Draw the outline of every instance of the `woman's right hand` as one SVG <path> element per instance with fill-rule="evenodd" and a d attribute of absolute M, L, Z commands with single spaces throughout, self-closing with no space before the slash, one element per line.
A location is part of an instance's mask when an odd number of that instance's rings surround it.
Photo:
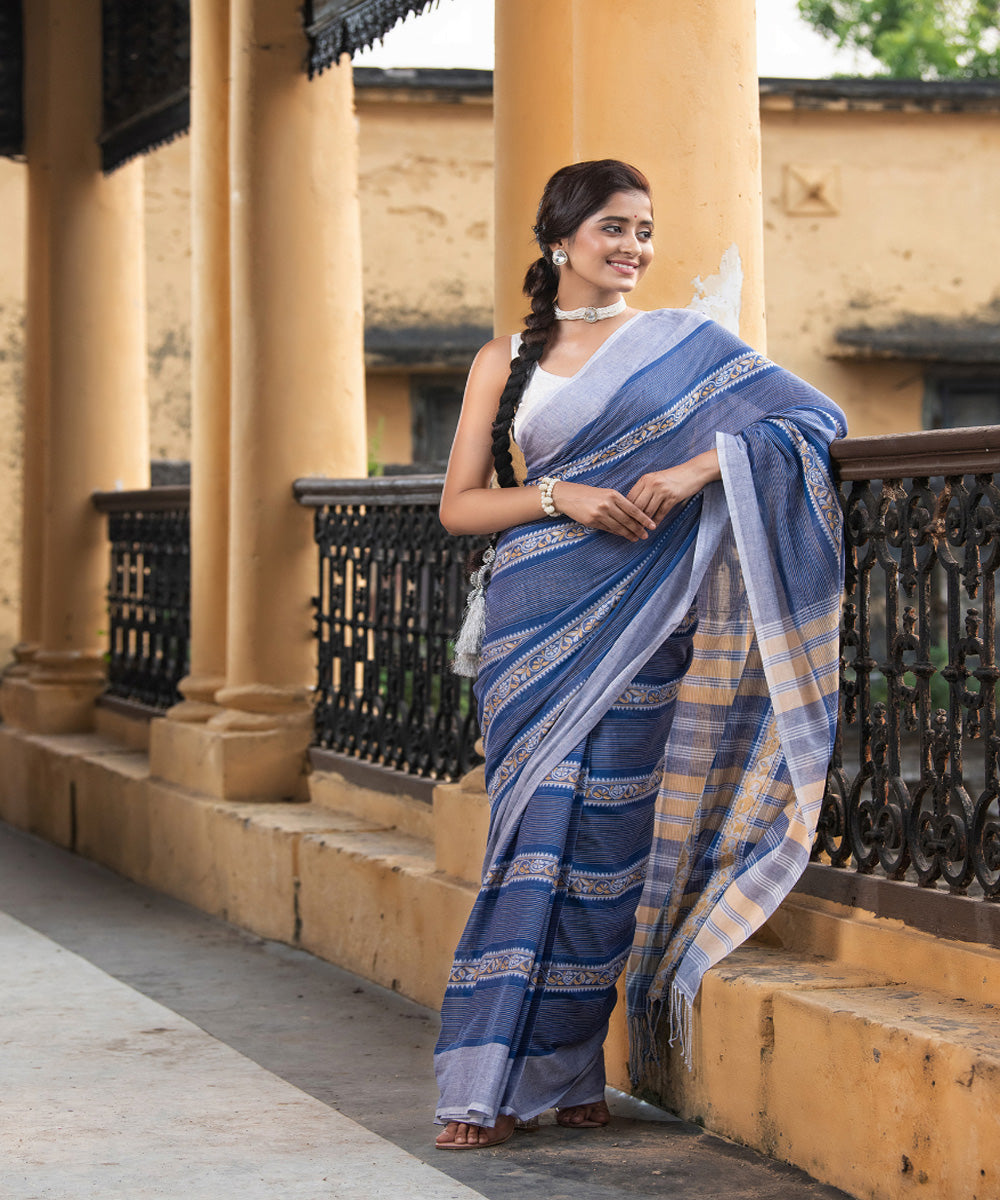
<path fill-rule="evenodd" d="M 633 542 L 647 538 L 648 532 L 656 528 L 655 522 L 633 503 L 615 490 L 595 487 L 557 479 L 552 490 L 552 499 L 558 511 L 585 527 L 611 532 Z"/>

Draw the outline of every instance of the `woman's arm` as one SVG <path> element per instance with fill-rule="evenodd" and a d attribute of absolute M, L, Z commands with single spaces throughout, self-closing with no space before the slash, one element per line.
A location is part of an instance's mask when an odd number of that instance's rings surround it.
<path fill-rule="evenodd" d="M 502 336 L 485 345 L 473 362 L 450 457 L 440 505 L 440 520 L 451 534 L 489 534 L 544 517 L 538 487 L 489 488 L 493 468 L 492 447 L 492 426 L 509 372 L 510 358 L 510 339 Z M 559 481 L 552 496 L 560 512 L 589 527 L 616 533 L 633 541 L 643 538 L 656 524 L 634 503 L 612 490 Z"/>

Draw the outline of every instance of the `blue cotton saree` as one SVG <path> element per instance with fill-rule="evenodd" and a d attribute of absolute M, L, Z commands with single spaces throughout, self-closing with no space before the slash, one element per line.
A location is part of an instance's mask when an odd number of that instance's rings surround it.
<path fill-rule="evenodd" d="M 828 399 L 714 323 L 686 310 L 643 313 L 621 326 L 574 377 L 517 421 L 529 484 L 543 475 L 628 491 L 639 476 L 718 448 L 723 478 L 670 513 L 648 539 L 636 543 L 556 517 L 509 529 L 500 539 L 487 597 L 486 631 L 476 689 L 484 738 L 491 821 L 482 885 L 448 978 L 436 1062 L 441 1099 L 436 1118 L 492 1125 L 499 1113 L 529 1119 L 548 1108 L 591 1103 L 604 1097 L 603 1041 L 625 963 L 634 1072 L 653 1054 L 661 1009 L 690 1055 L 690 1009 L 704 973 L 764 922 L 805 868 L 818 816 L 836 721 L 839 607 L 842 561 L 840 506 L 828 475 L 828 444 L 846 431 L 842 414 Z"/>

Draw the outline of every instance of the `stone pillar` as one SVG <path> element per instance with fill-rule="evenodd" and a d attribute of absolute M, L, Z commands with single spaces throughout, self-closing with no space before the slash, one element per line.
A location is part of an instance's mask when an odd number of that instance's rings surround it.
<path fill-rule="evenodd" d="M 366 473 L 362 301 L 357 136 L 350 65 L 346 62 L 310 81 L 303 69 L 306 50 L 299 7 L 293 0 L 234 0 L 232 37 L 231 184 L 233 365 L 227 685 L 220 702 L 249 713 L 300 711 L 316 672 L 310 599 L 316 589 L 317 561 L 309 514 L 293 501 L 293 479 L 305 475 L 362 476 Z"/>
<path fill-rule="evenodd" d="M 42 562 L 44 541 L 45 467 L 49 397 L 49 182 L 50 178 L 47 57 L 49 0 L 39 0 L 24 11 L 25 76 L 27 207 L 27 233 L 22 475 L 22 520 L 20 588 L 20 641 L 14 649 L 16 664 L 7 671 L 12 676 L 27 676 L 42 638 Z"/>
<path fill-rule="evenodd" d="M 539 253 L 531 231 L 542 189 L 549 176 L 559 167 L 574 160 L 573 55 L 574 0 L 499 0 L 495 5 L 494 123 L 495 155 L 494 191 L 495 199 L 495 330 L 498 335 L 518 330 L 529 307 L 521 289 L 525 270 Z M 614 72 L 620 85 L 626 72 Z"/>
<path fill-rule="evenodd" d="M 702 280 L 709 294 L 726 290 L 714 281 L 726 254 L 732 281 L 742 273 L 740 334 L 760 349 L 764 347 L 763 250 L 758 83 L 756 73 L 755 0 L 632 0 L 625 6 L 613 0 L 553 0 L 541 6 L 530 0 L 505 0 L 496 6 L 495 114 L 497 189 L 497 331 L 515 329 L 526 305 L 519 293 L 525 267 L 535 254 L 527 241 L 542 183 L 558 166 L 584 159 L 615 157 L 632 162 L 650 178 L 653 189 L 658 259 L 635 295 L 640 308 L 686 307 L 696 292 L 695 278 Z"/>
<path fill-rule="evenodd" d="M 312 734 L 311 693 L 316 672 L 311 599 L 317 584 L 317 556 L 310 515 L 293 501 L 292 481 L 306 475 L 359 476 L 366 474 L 362 298 L 356 128 L 350 67 L 347 61 L 310 81 L 303 68 L 307 48 L 296 0 L 231 0 L 230 118 L 231 382 L 229 526 L 225 685 L 214 698 L 225 709 L 200 727 L 156 722 L 150 754 L 154 773 L 206 793 L 230 798 L 291 796 L 302 792 L 304 753 Z"/>
<path fill-rule="evenodd" d="M 495 127 L 496 149 L 496 229 L 495 322 L 498 335 L 518 329 L 527 304 L 520 290 L 526 266 L 539 254 L 530 233 L 543 184 L 557 168 L 575 161 L 612 157 L 631 162 L 646 174 L 652 185 L 656 232 L 656 260 L 635 294 L 638 308 L 687 307 L 703 282 L 706 293 L 725 292 L 723 281 L 713 281 L 724 261 L 739 278 L 740 334 L 759 349 L 764 345 L 763 243 L 758 86 L 756 68 L 754 0 L 628 0 L 501 0 L 496 5 Z M 610 1084 L 628 1089 L 627 1042 L 620 1005 L 605 1049 Z"/>
<path fill-rule="evenodd" d="M 173 720 L 202 721 L 219 712 L 213 699 L 224 683 L 226 666 L 226 616 L 228 576 L 230 373 L 229 165 L 229 0 L 193 0 L 191 7 L 191 200 L 192 212 L 191 607 L 190 671 L 179 687 L 186 700 L 168 713 Z"/>
<path fill-rule="evenodd" d="M 4 696 L 4 719 L 39 732 L 67 732 L 91 727 L 94 700 L 103 686 L 108 562 L 105 521 L 89 500 L 94 489 L 135 488 L 148 485 L 148 423 L 145 384 L 145 322 L 142 164 L 137 161 L 106 177 L 101 173 L 97 140 L 101 113 L 101 0 L 48 0 L 48 20 L 39 23 L 33 10 L 27 25 L 28 73 L 39 71 L 45 82 L 46 100 L 35 86 L 27 91 L 27 146 L 34 146 L 43 165 L 47 146 L 47 269 L 39 286 L 28 291 L 47 297 L 47 355 L 38 343 L 27 348 L 29 363 L 39 354 L 47 364 L 49 405 L 43 493 L 40 644 L 29 678 L 11 681 L 15 693 Z M 45 319 L 29 324 L 29 336 L 46 340 Z M 41 256 L 35 254 L 30 268 L 37 272 Z"/>

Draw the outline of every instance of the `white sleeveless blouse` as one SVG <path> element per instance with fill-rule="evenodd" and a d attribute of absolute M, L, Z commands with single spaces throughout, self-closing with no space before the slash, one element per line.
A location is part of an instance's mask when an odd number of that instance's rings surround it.
<path fill-rule="evenodd" d="M 517 423 L 532 409 L 547 400 L 570 381 L 570 377 L 559 376 L 548 372 L 536 364 L 535 368 L 521 398 L 512 428 L 512 435 L 517 441 Z M 516 357 L 521 341 L 521 334 L 511 335 L 511 358 Z"/>

